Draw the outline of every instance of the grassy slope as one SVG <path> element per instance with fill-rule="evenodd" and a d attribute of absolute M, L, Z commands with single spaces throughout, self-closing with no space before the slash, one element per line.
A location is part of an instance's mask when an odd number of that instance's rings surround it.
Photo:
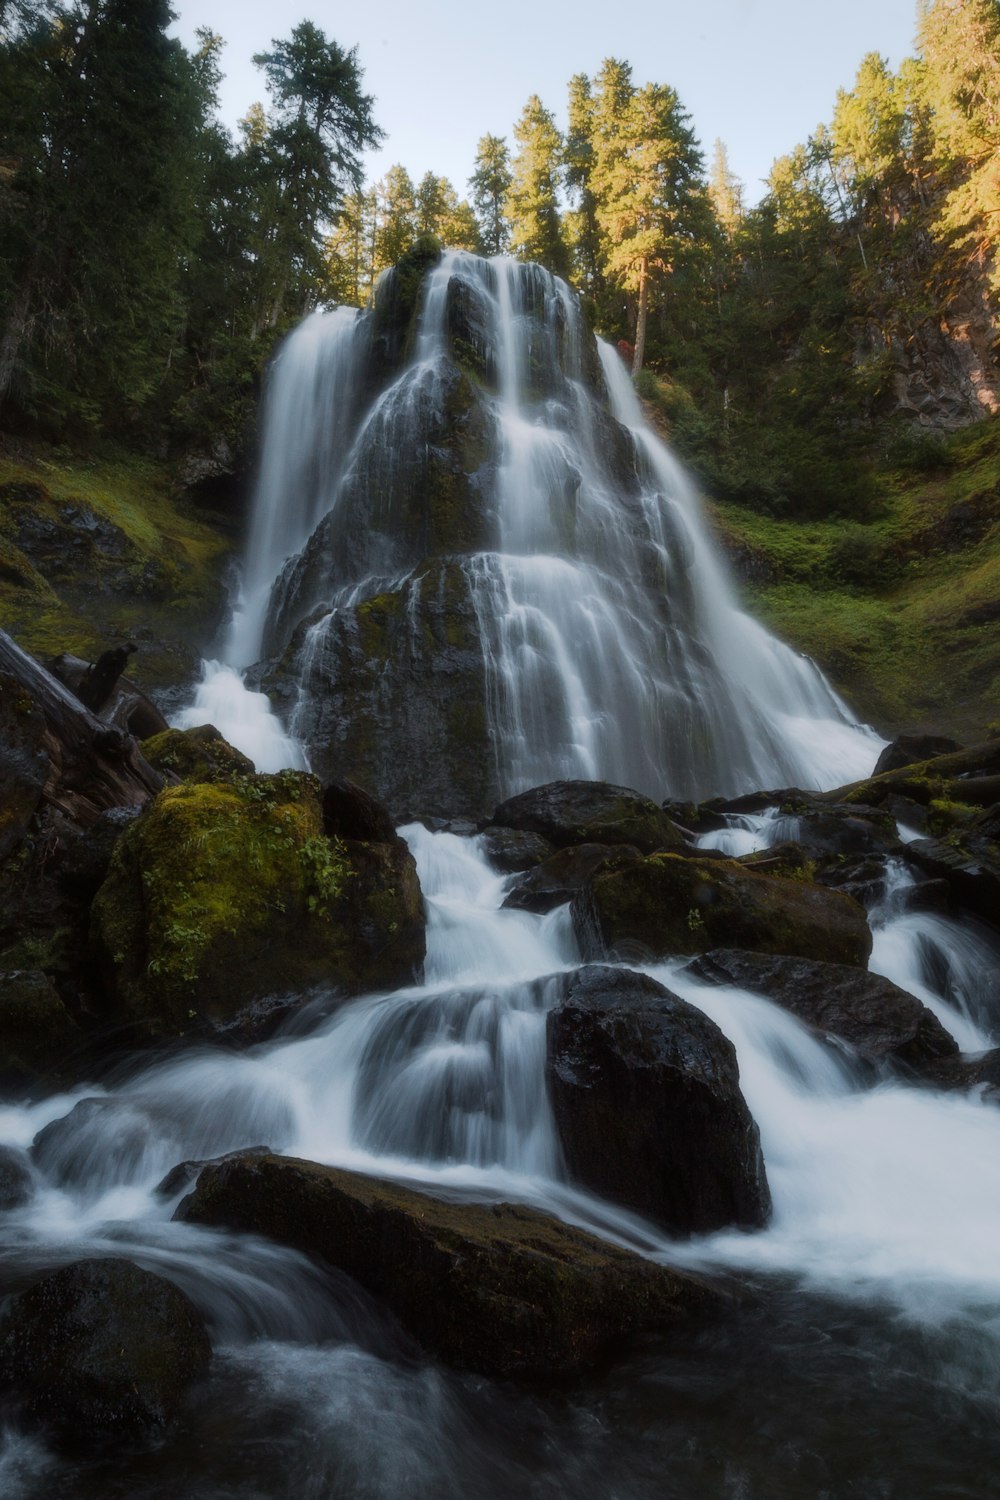
<path fill-rule="evenodd" d="M 0 449 L 0 623 L 20 644 L 43 660 L 64 650 L 89 660 L 122 639 L 136 640 L 141 650 L 129 675 L 148 689 L 170 686 L 188 677 L 216 626 L 224 600 L 222 574 L 233 544 L 223 523 L 181 500 L 164 465 L 119 450 L 82 458 L 59 448 Z"/>
<path fill-rule="evenodd" d="M 814 657 L 861 715 L 886 733 L 923 726 L 971 742 L 1000 720 L 1000 420 L 989 420 L 948 440 L 936 466 L 926 472 L 886 471 L 879 476 L 883 500 L 875 517 L 864 525 L 841 520 L 796 524 L 728 506 L 712 507 L 720 538 L 755 581 L 744 586 L 749 607 L 783 638 Z"/>

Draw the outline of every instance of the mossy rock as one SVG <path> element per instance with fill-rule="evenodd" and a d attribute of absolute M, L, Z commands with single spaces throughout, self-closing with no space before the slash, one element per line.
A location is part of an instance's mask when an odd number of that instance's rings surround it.
<path fill-rule="evenodd" d="M 654 801 L 631 789 L 599 781 L 573 780 L 548 783 L 511 797 L 495 809 L 488 825 L 538 834 L 558 849 L 587 844 L 630 845 L 646 853 L 666 848 L 678 848 L 686 843 L 681 831 Z"/>
<path fill-rule="evenodd" d="M 175 1218 L 265 1235 L 329 1262 L 384 1300 L 423 1345 L 451 1364 L 496 1375 L 542 1377 L 571 1374 L 595 1362 L 608 1347 L 629 1334 L 675 1326 L 686 1316 L 710 1313 L 723 1299 L 702 1281 L 623 1250 L 528 1207 L 447 1202 L 407 1186 L 305 1161 L 246 1153 L 204 1168 L 194 1193 L 180 1205 Z"/>
<path fill-rule="evenodd" d="M 213 725 L 207 724 L 186 730 L 168 729 L 141 742 L 142 753 L 149 764 L 162 773 L 170 773 L 185 781 L 210 782 L 254 774 L 255 767 L 252 761 L 228 743 Z"/>
<path fill-rule="evenodd" d="M 154 1036 L 176 1036 L 192 1030 L 227 1025 L 259 999 L 321 984 L 350 992 L 412 981 L 423 957 L 423 926 L 416 872 L 390 846 L 347 843 L 324 836 L 319 782 L 305 773 L 288 771 L 221 782 L 189 782 L 166 789 L 120 838 L 93 908 L 92 939 L 118 1016 Z"/>
<path fill-rule="evenodd" d="M 66 1010 L 50 979 L 38 970 L 15 970 L 0 973 L 0 1086 L 18 1090 L 61 1075 L 71 1054 L 79 1049 L 83 1035 Z"/>
<path fill-rule="evenodd" d="M 726 946 L 864 967 L 873 942 L 863 910 L 852 898 L 807 882 L 753 872 L 733 860 L 691 858 L 661 852 L 617 872 L 598 875 L 573 902 L 574 925 L 585 958 L 659 959 L 681 954 L 695 954 Z"/>

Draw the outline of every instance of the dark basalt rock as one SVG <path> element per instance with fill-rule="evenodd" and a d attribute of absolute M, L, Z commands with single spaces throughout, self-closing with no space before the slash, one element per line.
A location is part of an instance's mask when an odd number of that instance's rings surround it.
<path fill-rule="evenodd" d="M 156 1120 L 140 1105 L 121 1096 L 83 1098 L 64 1116 L 49 1123 L 36 1136 L 32 1144 L 32 1161 L 56 1187 L 109 1186 L 131 1180 L 149 1152 L 155 1151 L 169 1133 L 169 1120 Z"/>
<path fill-rule="evenodd" d="M 42 1279 L 16 1299 L 0 1326 L 0 1380 L 31 1417 L 54 1427 L 60 1434 L 87 1443 L 103 1433 L 126 1436 L 164 1428 L 173 1419 L 190 1385 L 206 1371 L 212 1353 L 202 1317 L 188 1298 L 171 1283 L 122 1259 L 80 1261 Z"/>
<path fill-rule="evenodd" d="M 847 1042 L 859 1055 L 875 1063 L 889 1062 L 919 1071 L 941 1059 L 958 1055 L 957 1044 L 930 1010 L 918 1000 L 882 976 L 849 966 L 723 948 L 702 955 L 689 964 L 688 971 L 708 983 L 739 986 L 765 996 L 817 1030 Z"/>
<path fill-rule="evenodd" d="M 0 973 L 0 1087 L 19 1089 L 59 1075 L 82 1040 L 82 1033 L 70 1016 L 50 979 L 43 973 L 33 970 Z"/>
<path fill-rule="evenodd" d="M 24 1205 L 32 1196 L 34 1181 L 29 1158 L 25 1152 L 3 1144 L 0 1148 L 0 1211 L 15 1209 Z"/>
<path fill-rule="evenodd" d="M 400 842 L 392 818 L 384 805 L 361 788 L 348 781 L 334 781 L 325 786 L 322 795 L 323 828 L 327 838 L 338 838 L 348 841 L 379 842 L 394 844 Z"/>
<path fill-rule="evenodd" d="M 521 793 L 499 804 L 486 826 L 508 828 L 539 834 L 557 848 L 583 844 L 631 845 L 647 854 L 659 849 L 685 847 L 684 835 L 655 802 L 630 789 L 598 781 L 556 781 Z"/>
<path fill-rule="evenodd" d="M 977 1056 L 963 1055 L 942 1059 L 924 1071 L 923 1079 L 932 1086 L 945 1091 L 968 1092 L 978 1089 L 986 1101 L 992 1104 L 1000 1104 L 1000 1048 L 996 1048 Z"/>
<path fill-rule="evenodd" d="M 194 1193 L 181 1204 L 175 1217 L 265 1235 L 328 1261 L 385 1302 L 418 1340 L 448 1363 L 494 1375 L 536 1377 L 571 1374 L 587 1367 L 618 1340 L 640 1331 L 669 1328 L 688 1313 L 708 1313 L 719 1304 L 719 1296 L 698 1279 L 632 1255 L 532 1209 L 510 1204 L 449 1203 L 413 1188 L 301 1160 L 244 1155 L 204 1169 Z"/>
<path fill-rule="evenodd" d="M 641 859 L 640 851 L 629 845 L 585 844 L 557 851 L 526 873 L 514 884 L 504 900 L 504 907 L 540 913 L 545 913 L 569 901 L 599 871 L 622 868 Z"/>
<path fill-rule="evenodd" d="M 961 751 L 964 747 L 947 737 L 930 734 L 901 734 L 883 749 L 871 775 L 876 776 L 936 757 Z"/>
<path fill-rule="evenodd" d="M 572 1179 L 590 1190 L 640 1214 L 676 1235 L 707 1233 L 729 1226 L 757 1229 L 768 1221 L 770 1200 L 757 1129 L 741 1093 L 735 1049 L 712 1020 L 650 978 L 632 971 L 590 966 L 570 976 L 564 1001 L 548 1015 L 546 1076 L 561 1142 Z"/>
<path fill-rule="evenodd" d="M 950 839 L 923 839 L 914 841 L 905 846 L 906 860 L 931 878 L 945 882 L 955 904 L 968 910 L 995 928 L 1000 926 L 1000 844 L 991 820 L 996 818 L 996 810 L 992 810 L 965 832 Z"/>
<path fill-rule="evenodd" d="M 619 871 L 599 873 L 572 903 L 574 926 L 583 956 L 588 960 L 612 957 L 656 959 L 736 944 L 753 951 L 787 954 L 829 962 L 864 965 L 871 950 L 871 934 L 862 908 L 848 897 L 808 882 L 756 873 L 731 860 L 694 858 L 662 852 Z"/>
<path fill-rule="evenodd" d="M 494 869 L 505 874 L 521 873 L 539 864 L 554 852 L 552 844 L 537 834 L 504 828 L 487 828 L 479 835 L 481 849 Z"/>
<path fill-rule="evenodd" d="M 0 673 L 0 861 L 7 859 L 21 844 L 41 799 L 49 768 L 49 758 L 43 743 L 46 728 L 43 714 L 29 693 L 13 676 Z"/>
<path fill-rule="evenodd" d="M 163 1177 L 154 1190 L 156 1196 L 168 1200 L 194 1187 L 201 1173 L 206 1167 L 213 1166 L 238 1158 L 274 1155 L 272 1147 L 265 1145 L 247 1147 L 212 1158 L 204 1159 L 189 1159 L 178 1163 Z"/>
<path fill-rule="evenodd" d="M 312 646 L 299 700 L 297 655 L 300 637 L 279 666 L 266 672 L 263 684 L 281 704 L 298 702 L 298 727 L 310 746 L 311 761 L 320 778 L 350 779 L 376 788 L 394 820 L 405 811 L 451 818 L 458 809 L 486 810 L 498 795 L 497 774 L 489 744 L 482 647 L 467 571 L 461 559 L 448 558 L 427 562 L 402 584 L 339 608 Z"/>

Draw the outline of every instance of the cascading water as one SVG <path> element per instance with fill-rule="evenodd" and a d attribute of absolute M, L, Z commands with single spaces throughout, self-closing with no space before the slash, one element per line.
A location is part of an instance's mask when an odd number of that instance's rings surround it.
<path fill-rule="evenodd" d="M 208 1317 L 216 1352 L 208 1387 L 157 1449 L 68 1457 L 13 1427 L 0 1432 L 0 1494 L 21 1500 L 61 1493 L 79 1500 L 328 1500 L 389 1500 L 395 1496 L 549 1500 L 799 1500 L 987 1495 L 996 1481 L 1000 1404 L 1000 1116 L 987 1101 L 872 1078 L 775 1004 L 740 989 L 704 987 L 674 962 L 647 970 L 711 1016 L 737 1045 L 743 1090 L 760 1129 L 775 1207 L 772 1225 L 757 1234 L 724 1232 L 684 1245 L 568 1183 L 543 1080 L 545 1016 L 578 956 L 566 907 L 541 917 L 501 908 L 506 882 L 489 868 L 478 840 L 406 826 L 429 913 L 425 983 L 343 1005 L 241 1055 L 207 1047 L 136 1067 L 101 1086 L 0 1109 L 0 1143 L 32 1154 L 33 1197 L 0 1217 L 0 1256 L 9 1286 L 84 1255 L 124 1255 L 179 1282 Z M 643 434 L 612 356 L 605 358 L 616 418 L 587 392 L 585 347 L 572 298 L 545 274 L 449 256 L 432 276 L 409 373 L 375 391 L 352 446 L 297 459 L 296 555 L 262 523 L 234 641 L 294 619 L 305 725 L 333 638 L 371 643 L 401 600 L 398 640 L 416 643 L 439 628 L 438 657 L 470 655 L 486 686 L 500 786 L 565 771 L 640 781 L 653 760 L 626 743 L 649 734 L 663 757 L 699 723 L 710 778 L 726 746 L 742 759 L 737 782 L 844 779 L 871 764 L 874 740 L 856 732 L 816 672 L 734 610 L 686 489 L 655 440 Z M 180 1190 L 156 1190 L 175 1162 L 257 1145 L 472 1197 L 528 1202 L 644 1254 L 738 1276 L 753 1286 L 715 1326 L 652 1341 L 571 1392 L 519 1391 L 443 1370 L 427 1360 L 358 1289 L 286 1249 L 171 1221 Z M 391 476 L 365 447 L 364 432 L 406 434 L 412 411 L 434 409 L 459 387 L 442 342 L 457 278 L 477 290 L 496 327 L 481 343 L 482 369 L 496 377 L 486 425 L 502 439 L 477 472 L 493 532 L 491 545 L 457 555 L 476 627 L 474 649 L 421 609 L 432 596 L 451 604 L 448 567 L 423 572 L 401 542 L 350 534 L 333 592 L 312 594 L 336 538 L 356 529 L 361 479 L 390 507 Z M 912 911 L 896 872 L 873 919 L 876 968 L 923 998 L 967 1049 L 991 1045 L 1000 1019 L 983 975 L 997 968 L 996 941 L 985 931 Z M 363 387 L 345 378 L 366 346 L 363 319 L 307 324 L 317 368 L 347 409 Z M 596 451 L 605 440 L 627 456 L 634 478 L 622 504 Z M 782 833 L 778 817 L 745 817 L 744 838 L 763 845 Z M 568 443 L 584 410 L 598 423 L 590 451 Z M 286 502 L 275 454 L 264 463 L 276 506 Z M 279 570 L 266 623 L 257 582 Z M 667 615 L 643 613 L 661 592 L 671 599 Z M 544 393 L 528 399 L 524 370 L 535 371 Z M 546 385 L 557 347 L 568 374 Z M 311 423 L 305 389 L 288 411 Z M 362 570 L 382 545 L 383 573 Z M 274 726 L 258 719 L 244 748 Z"/>
<path fill-rule="evenodd" d="M 386 277 L 369 315 L 316 314 L 287 342 L 275 366 L 245 579 L 229 645 L 229 666 L 245 669 L 263 646 L 283 664 L 264 673 L 283 699 L 294 734 L 321 773 L 336 764 L 397 806 L 455 815 L 484 812 L 502 796 L 556 778 L 603 778 L 659 796 L 692 797 L 778 785 L 840 785 L 869 771 L 879 742 L 858 726 L 810 661 L 795 654 L 740 611 L 704 529 L 689 480 L 644 423 L 621 360 L 586 332 L 577 298 L 541 268 L 450 251 L 428 273 L 405 340 L 413 355 L 384 367 L 383 346 L 392 328 L 394 281 Z M 453 763 L 474 756 L 483 765 L 477 785 L 464 785 Z M 403 736 L 410 753 L 380 757 L 377 744 Z M 455 699 L 461 700 L 462 737 L 453 721 Z"/>

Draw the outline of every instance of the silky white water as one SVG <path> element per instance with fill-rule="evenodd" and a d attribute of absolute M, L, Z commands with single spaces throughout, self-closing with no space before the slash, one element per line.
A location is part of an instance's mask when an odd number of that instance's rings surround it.
<path fill-rule="evenodd" d="M 427 276 L 413 356 L 378 394 L 366 398 L 366 320 L 344 310 L 309 317 L 284 345 L 270 377 L 264 447 L 244 576 L 222 667 L 207 667 L 196 708 L 245 751 L 254 733 L 235 701 L 234 682 L 261 651 L 281 652 L 304 620 L 309 632 L 298 645 L 296 735 L 284 752 L 303 762 L 319 729 L 315 704 L 366 600 L 401 593 L 413 621 L 405 653 L 433 652 L 421 611 L 421 584 L 428 562 L 413 550 L 408 472 L 454 396 L 451 310 L 457 297 L 476 299 L 497 387 L 479 395 L 493 437 L 482 471 L 478 549 L 456 538 L 443 543 L 460 569 L 479 626 L 480 681 L 491 743 L 476 751 L 494 762 L 497 797 L 557 778 L 603 778 L 659 796 L 690 797 L 794 784 L 812 788 L 843 784 L 870 772 L 881 741 L 857 724 L 815 667 L 742 612 L 705 528 L 691 481 L 644 422 L 621 359 L 586 331 L 577 299 L 562 282 L 537 268 L 449 251 Z M 395 662 L 385 662 L 384 714 L 372 732 L 392 733 Z M 416 762 L 403 805 L 419 805 L 421 766 Z M 281 731 L 274 725 L 262 755 L 272 767 Z"/>

